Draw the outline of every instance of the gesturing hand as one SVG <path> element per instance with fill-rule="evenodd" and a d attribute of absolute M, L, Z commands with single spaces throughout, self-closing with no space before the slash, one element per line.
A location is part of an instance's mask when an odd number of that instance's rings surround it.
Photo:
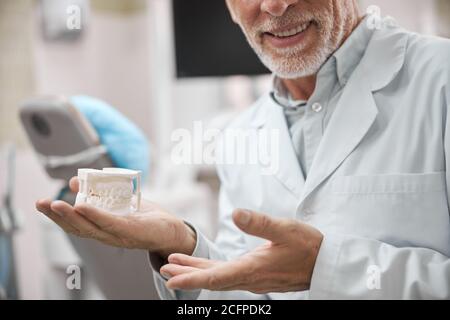
<path fill-rule="evenodd" d="M 167 283 L 167 287 L 173 289 L 206 289 L 218 291 L 235 290 L 244 290 L 258 293 L 300 291 L 309 289 L 315 263 L 323 237 L 319 231 L 312 227 L 294 220 L 272 218 L 268 216 L 244 210 L 236 210 L 233 214 L 233 220 L 240 229 L 248 234 L 270 240 L 265 244 L 233 261 L 216 261 L 188 256 L 183 254 L 171 254 L 168 259 L 169 263 L 161 268 L 160 273 L 171 279 Z"/>
<path fill-rule="evenodd" d="M 196 234 L 183 221 L 170 214 L 151 202 L 143 201 L 139 212 L 125 216 L 117 216 L 89 205 L 84 204 L 73 207 L 62 201 L 53 201 L 45 199 L 36 202 L 36 208 L 57 224 L 65 231 L 80 237 L 95 239 L 112 246 L 136 249 L 144 249 L 159 254 L 165 259 L 169 254 L 176 252 L 188 254 L 192 254 L 196 243 Z M 70 183 L 70 187 L 73 192 L 78 192 L 78 180 L 74 177 Z"/>

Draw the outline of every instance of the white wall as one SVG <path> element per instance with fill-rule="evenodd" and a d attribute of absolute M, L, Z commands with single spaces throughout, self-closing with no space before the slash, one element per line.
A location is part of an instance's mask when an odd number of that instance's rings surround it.
<path fill-rule="evenodd" d="M 94 11 L 90 13 L 89 25 L 84 31 L 82 38 L 74 42 L 47 42 L 42 39 L 39 28 L 34 29 L 34 47 L 35 85 L 37 94 L 52 94 L 59 93 L 67 95 L 80 94 L 88 94 L 105 100 L 117 108 L 144 130 L 150 138 L 153 134 L 151 123 L 151 111 L 149 85 L 149 69 L 150 53 L 148 40 L 149 26 L 146 12 L 123 15 L 108 13 L 99 13 Z"/>

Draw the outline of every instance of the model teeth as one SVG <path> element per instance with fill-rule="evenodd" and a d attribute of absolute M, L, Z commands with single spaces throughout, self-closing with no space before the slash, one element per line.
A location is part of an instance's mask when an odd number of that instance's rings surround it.
<path fill-rule="evenodd" d="M 282 32 L 273 33 L 274 36 L 282 38 L 285 37 L 290 37 L 300 33 L 304 31 L 310 26 L 311 22 L 309 22 L 297 27 L 297 28 Z"/>
<path fill-rule="evenodd" d="M 102 170 L 88 169 L 78 169 L 78 177 L 80 185 L 80 189 L 77 195 L 76 204 L 86 203 L 105 210 L 114 214 L 126 214 L 140 210 L 141 195 L 140 188 L 140 180 L 141 182 L 140 172 L 126 169 L 114 168 L 106 168 Z"/>
<path fill-rule="evenodd" d="M 106 209 L 116 209 L 129 206 L 131 205 L 133 194 L 133 185 L 125 181 L 110 181 L 106 183 L 104 182 L 96 182 L 92 183 L 87 200 L 87 202 L 101 208 Z"/>

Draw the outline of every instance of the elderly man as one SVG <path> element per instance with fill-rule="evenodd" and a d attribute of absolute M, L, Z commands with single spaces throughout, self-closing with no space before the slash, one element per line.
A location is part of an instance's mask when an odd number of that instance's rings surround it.
<path fill-rule="evenodd" d="M 227 0 L 234 21 L 240 25 L 250 44 L 265 64 L 274 74 L 273 90 L 235 120 L 227 130 L 254 130 L 260 133 L 278 131 L 279 143 L 273 153 L 279 156 L 279 167 L 274 174 L 263 174 L 259 165 L 235 164 L 218 165 L 218 171 L 222 184 L 220 196 L 221 225 L 215 243 L 210 242 L 198 230 L 150 203 L 138 214 L 119 218 L 86 205 L 73 208 L 64 202 L 38 201 L 37 208 L 69 232 L 116 246 L 148 250 L 161 298 L 239 298 L 244 299 L 293 298 L 330 299 L 450 298 L 450 233 L 448 175 L 450 143 L 450 41 L 410 33 L 396 26 L 391 20 L 361 15 L 356 0 Z M 235 143 L 223 136 L 219 153 L 232 153 Z M 72 189 L 77 191 L 77 180 L 72 180 Z"/>

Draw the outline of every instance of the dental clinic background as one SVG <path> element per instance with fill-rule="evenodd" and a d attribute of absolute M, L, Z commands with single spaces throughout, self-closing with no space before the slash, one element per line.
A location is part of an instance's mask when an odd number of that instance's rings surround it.
<path fill-rule="evenodd" d="M 79 244 L 77 249 L 90 251 L 83 260 L 62 231 L 43 216 L 36 214 L 35 199 L 58 195 L 62 182 L 51 179 L 39 163 L 20 123 L 18 115 L 20 104 L 29 97 L 46 94 L 71 96 L 81 94 L 97 97 L 115 107 L 141 129 L 150 143 L 151 153 L 151 168 L 143 187 L 144 195 L 171 211 L 194 223 L 208 236 L 213 238 L 216 232 L 218 180 L 213 164 L 176 164 L 171 161 L 172 135 L 175 129 L 184 128 L 194 133 L 197 124 L 201 122 L 203 129 L 224 127 L 236 114 L 248 107 L 270 86 L 270 74 L 188 77 L 177 75 L 175 39 L 172 2 L 167 0 L 0 0 L 0 207 L 11 206 L 19 222 L 13 233 L 13 271 L 17 299 L 158 299 L 146 255 L 141 252 L 106 247 L 87 240 Z M 360 0 L 363 9 L 373 5 L 379 6 L 382 16 L 391 15 L 406 29 L 426 34 L 450 37 L 450 0 Z M 81 30 L 68 33 L 58 11 L 71 5 L 82 8 Z M 68 286 L 67 280 L 78 268 L 81 274 L 80 288 Z M 11 204 L 6 204 L 6 194 L 11 196 Z M 204 60 L 215 58 L 204 56 Z"/>

